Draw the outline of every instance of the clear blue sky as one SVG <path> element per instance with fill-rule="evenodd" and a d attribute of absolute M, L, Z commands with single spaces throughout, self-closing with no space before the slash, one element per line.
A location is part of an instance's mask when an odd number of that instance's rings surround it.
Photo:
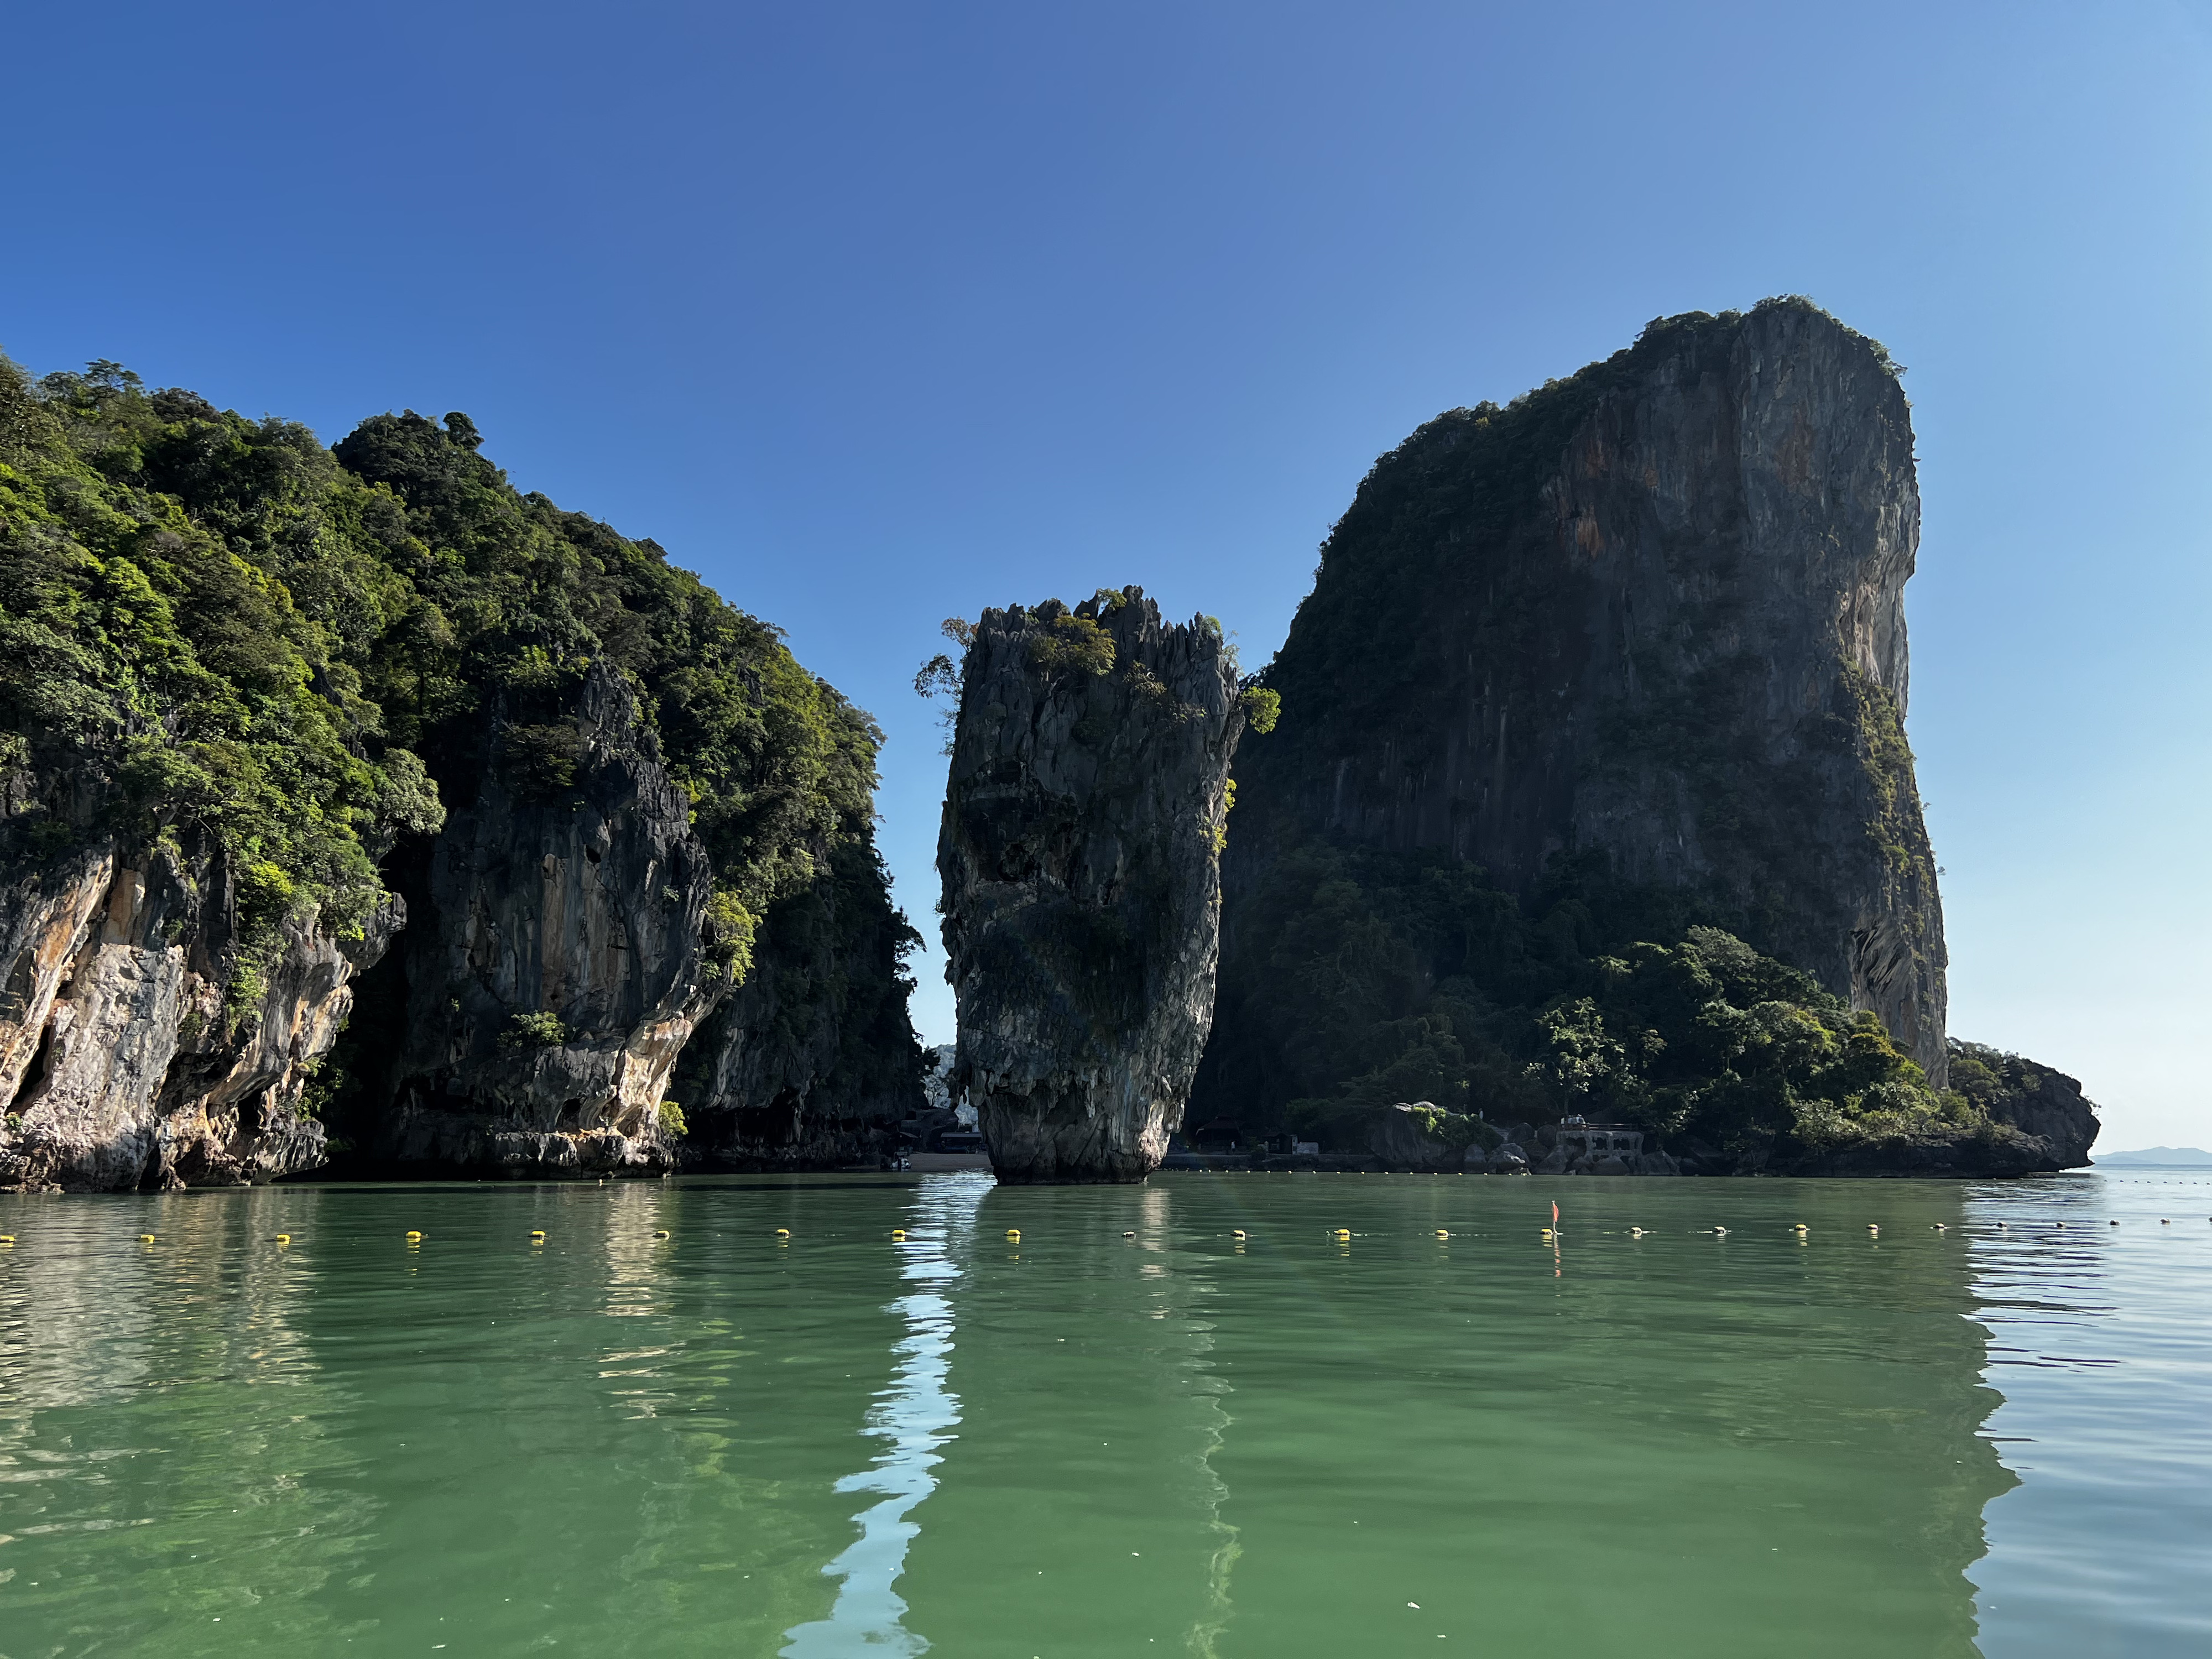
<path fill-rule="evenodd" d="M 1309 583 L 1316 545 L 1373 458 L 1437 410 L 1511 394 L 1618 348 L 1655 315 L 1802 291 L 1885 343 L 1910 369 L 1925 504 L 1910 728 L 1946 883 L 1954 1030 L 2075 1071 L 2107 1109 L 2107 1147 L 2212 1140 L 2208 599 L 2212 599 L 2212 6 L 2167 3 L 1224 5 L 223 5 L 20 6 L 10 12 L 0 345 L 37 372 L 107 356 L 235 408 L 303 418 L 331 440 L 378 410 L 467 410 L 518 483 L 660 542 L 737 603 L 785 626 L 799 654 L 884 723 L 884 840 L 902 902 L 933 939 L 916 1015 L 928 1040 L 951 1034 L 931 908 L 943 758 L 908 681 L 945 616 L 1135 580 L 1176 613 L 1218 612 L 1264 661 Z"/>

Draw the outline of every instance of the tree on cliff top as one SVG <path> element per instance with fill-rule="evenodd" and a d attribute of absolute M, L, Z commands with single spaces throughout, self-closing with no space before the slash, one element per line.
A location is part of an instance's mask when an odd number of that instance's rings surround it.
<path fill-rule="evenodd" d="M 483 720 L 495 707 L 526 735 L 516 745 L 540 787 L 562 789 L 567 695 L 598 661 L 628 680 L 716 864 L 721 924 L 732 935 L 828 869 L 832 848 L 869 835 L 879 730 L 870 718 L 799 665 L 775 629 L 728 605 L 656 546 L 515 489 L 480 451 L 483 438 L 466 416 L 378 415 L 331 451 L 297 422 L 249 420 L 181 389 L 152 392 L 112 362 L 35 382 L 0 357 L 0 771 L 8 780 L 1 850 L 12 861 L 52 854 L 82 836 L 117 833 L 142 842 L 195 827 L 213 836 L 239 874 L 246 921 L 260 927 L 313 908 L 341 931 L 357 926 L 384 894 L 375 862 L 395 836 L 440 826 L 440 795 L 472 797 Z"/>
<path fill-rule="evenodd" d="M 118 836 L 127 847 L 204 833 L 226 854 L 240 896 L 239 957 L 246 966 L 287 915 L 313 911 L 338 937 L 356 933 L 382 895 L 374 855 L 395 833 L 436 830 L 442 812 L 419 759 L 389 737 L 362 678 L 360 637 L 380 633 L 405 611 L 406 583 L 329 528 L 331 520 L 364 506 L 313 434 L 290 422 L 221 416 L 189 392 L 145 392 L 137 378 L 106 362 L 33 385 L 15 364 L 0 357 L 0 769 L 8 775 L 0 854 L 11 866 L 45 859 L 85 838 Z"/>

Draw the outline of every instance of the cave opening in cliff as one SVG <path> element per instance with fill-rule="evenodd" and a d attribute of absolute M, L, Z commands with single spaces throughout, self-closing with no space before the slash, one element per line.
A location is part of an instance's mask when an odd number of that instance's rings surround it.
<path fill-rule="evenodd" d="M 55 1025 L 50 1017 L 43 1027 L 36 1047 L 16 1092 L 16 1100 L 27 1102 L 33 1097 L 49 1069 Z"/>
<path fill-rule="evenodd" d="M 744 1109 L 735 1113 L 736 1137 L 738 1142 L 771 1150 L 791 1146 L 799 1139 L 799 1102 L 796 1091 L 785 1088 L 765 1107 Z"/>

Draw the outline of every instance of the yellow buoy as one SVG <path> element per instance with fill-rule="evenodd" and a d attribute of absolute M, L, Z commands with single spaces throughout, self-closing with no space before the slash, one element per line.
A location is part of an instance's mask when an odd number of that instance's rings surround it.
<path fill-rule="evenodd" d="M 656 1230 L 653 1236 L 655 1239 L 663 1240 L 668 1239 L 671 1236 L 667 1230 Z"/>
<path fill-rule="evenodd" d="M 1796 1232 L 1802 1234 L 1805 1233 L 1808 1231 L 1807 1224 L 1795 1224 L 1793 1229 Z"/>
<path fill-rule="evenodd" d="M 12 1247 L 15 1242 L 15 1237 L 11 1235 L 0 1235 L 0 1247 Z"/>
<path fill-rule="evenodd" d="M 1022 1236 L 1019 1229 L 1011 1229 L 1006 1230 L 1005 1237 L 1010 1240 L 1018 1240 Z"/>
<path fill-rule="evenodd" d="M 156 1242 L 156 1235 L 150 1233 L 139 1235 L 139 1242 L 145 1243 L 149 1243 Z"/>
<path fill-rule="evenodd" d="M 275 1242 L 281 1246 L 288 1246 L 291 1241 L 291 1236 L 288 1233 L 280 1233 L 275 1236 Z"/>
<path fill-rule="evenodd" d="M 1644 1236 L 1646 1231 L 1639 1227 L 1632 1227 L 1629 1230 L 1631 1237 L 1639 1238 Z"/>
<path fill-rule="evenodd" d="M 1435 1236 L 1440 1239 L 1447 1239 L 1451 1236 L 1447 1230 L 1440 1228 L 1436 1230 Z"/>
<path fill-rule="evenodd" d="M 410 1230 L 405 1233 L 405 1237 L 408 1242 L 420 1242 L 425 1236 L 421 1231 Z"/>
<path fill-rule="evenodd" d="M 547 1236 L 544 1230 L 532 1230 L 530 1236 L 533 1243 L 544 1243 Z"/>
<path fill-rule="evenodd" d="M 1729 1235 L 1729 1230 L 1725 1226 L 1717 1225 L 1712 1231 L 1716 1236 L 1723 1237 Z"/>
<path fill-rule="evenodd" d="M 1868 1224 L 1868 1230 L 1870 1236 L 1878 1236 L 1880 1227 L 1875 1224 Z"/>
<path fill-rule="evenodd" d="M 792 1236 L 788 1229 L 780 1228 L 775 1231 L 775 1236 L 781 1238 L 787 1238 Z"/>
<path fill-rule="evenodd" d="M 891 1229 L 890 1237 L 895 1239 L 902 1241 L 907 1236 L 907 1230 L 901 1228 Z"/>
<path fill-rule="evenodd" d="M 1247 1238 L 1247 1232 L 1243 1230 L 1232 1230 L 1232 1237 L 1242 1242 Z"/>
<path fill-rule="evenodd" d="M 1346 1229 L 1339 1229 L 1334 1231 L 1333 1237 L 1340 1241 L 1349 1240 L 1352 1236 L 1350 1230 Z"/>

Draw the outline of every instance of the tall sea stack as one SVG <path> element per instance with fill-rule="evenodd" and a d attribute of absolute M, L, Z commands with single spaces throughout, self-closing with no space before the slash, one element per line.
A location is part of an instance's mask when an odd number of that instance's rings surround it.
<path fill-rule="evenodd" d="M 1211 1024 L 1218 947 L 1219 872 L 1231 760 L 1246 721 L 1238 673 L 1214 623 L 1164 626 L 1157 605 L 1133 586 L 1069 609 L 1057 603 L 985 611 L 966 652 L 939 857 L 944 884 L 944 935 L 960 1022 L 955 1082 L 975 1103 L 999 1178 L 1015 1182 L 1135 1182 L 1158 1166 L 1176 1129 Z"/>

